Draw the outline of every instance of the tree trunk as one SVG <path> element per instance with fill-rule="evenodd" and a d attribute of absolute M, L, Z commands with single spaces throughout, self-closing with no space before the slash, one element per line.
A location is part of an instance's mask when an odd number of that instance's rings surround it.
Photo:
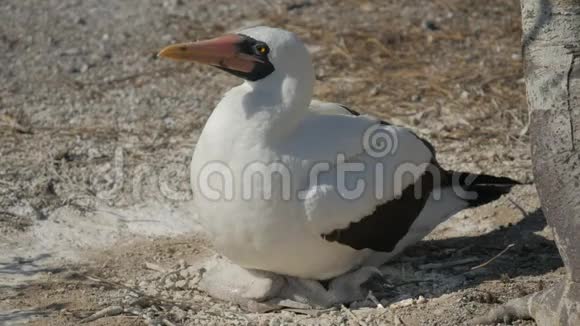
<path fill-rule="evenodd" d="M 524 32 L 525 74 L 531 118 L 532 155 L 535 180 L 545 216 L 553 229 L 557 244 L 570 277 L 576 282 L 580 282 L 580 85 L 580 0 L 522 0 L 522 11 Z"/>
<path fill-rule="evenodd" d="M 567 278 L 554 288 L 509 302 L 506 306 L 491 312 L 487 317 L 473 321 L 481 324 L 501 321 L 507 319 L 531 317 L 540 325 L 580 325 L 580 0 L 522 0 L 523 45 L 528 104 L 531 115 L 530 130 L 535 181 L 544 214 L 553 230 L 557 245 L 567 270 Z"/>

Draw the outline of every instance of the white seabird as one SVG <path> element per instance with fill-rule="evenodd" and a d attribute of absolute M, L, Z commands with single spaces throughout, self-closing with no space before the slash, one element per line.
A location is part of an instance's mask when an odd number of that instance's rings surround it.
<path fill-rule="evenodd" d="M 485 204 L 508 192 L 517 182 L 508 178 L 446 171 L 437 163 L 433 147 L 408 129 L 392 125 L 367 115 L 362 115 L 342 105 L 312 100 L 315 76 L 310 54 L 296 35 L 284 30 L 266 27 L 256 27 L 206 41 L 172 45 L 159 52 L 161 57 L 199 62 L 211 65 L 242 78 L 244 82 L 228 91 L 210 116 L 196 145 L 191 167 L 192 186 L 202 225 L 210 234 L 216 250 L 244 269 L 271 272 L 310 280 L 327 280 L 365 266 L 378 266 L 421 239 L 447 218 L 460 210 Z"/>

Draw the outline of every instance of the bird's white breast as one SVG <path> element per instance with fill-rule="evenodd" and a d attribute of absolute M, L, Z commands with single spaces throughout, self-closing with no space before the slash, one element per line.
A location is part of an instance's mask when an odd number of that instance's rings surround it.
<path fill-rule="evenodd" d="M 238 116 L 230 103 L 222 101 L 208 121 L 196 146 L 191 166 L 192 186 L 194 193 L 194 201 L 199 211 L 201 224 L 210 234 L 216 249 L 236 263 L 247 268 L 260 269 L 307 278 L 328 278 L 345 272 L 364 257 L 350 247 L 326 241 L 318 234 L 308 229 L 303 201 L 297 198 L 298 191 L 304 189 L 308 183 L 307 165 L 312 162 L 296 158 L 285 151 L 276 151 L 260 133 L 258 117 L 248 120 Z M 260 177 L 269 179 L 271 183 L 266 182 Z"/>

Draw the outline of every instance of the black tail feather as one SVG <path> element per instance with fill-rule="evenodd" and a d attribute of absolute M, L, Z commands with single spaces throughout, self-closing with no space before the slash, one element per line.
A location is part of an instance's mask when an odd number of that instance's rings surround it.
<path fill-rule="evenodd" d="M 509 193 L 513 186 L 521 184 L 522 183 L 507 177 L 499 177 L 483 174 L 475 174 L 463 172 L 450 172 L 453 178 L 466 193 L 465 198 L 471 208 L 483 205 L 493 201 L 505 194 Z"/>

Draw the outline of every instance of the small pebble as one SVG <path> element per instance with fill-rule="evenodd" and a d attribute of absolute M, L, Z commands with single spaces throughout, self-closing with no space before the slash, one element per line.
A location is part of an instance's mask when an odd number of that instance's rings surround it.
<path fill-rule="evenodd" d="M 416 303 L 418 304 L 422 304 L 427 302 L 427 299 L 423 296 L 421 295 L 417 298 Z"/>
<path fill-rule="evenodd" d="M 282 324 L 282 323 L 279 318 L 275 317 L 272 319 L 271 319 L 268 325 L 271 326 L 281 326 Z"/>
<path fill-rule="evenodd" d="M 184 320 L 187 316 L 187 312 L 175 306 L 171 308 L 170 313 L 172 316 L 174 318 L 179 321 L 180 321 Z"/>
<path fill-rule="evenodd" d="M 422 25 L 424 29 L 426 29 L 432 31 L 436 31 L 440 29 L 434 21 L 430 20 L 425 20 Z"/>
<path fill-rule="evenodd" d="M 375 86 L 371 88 L 369 92 L 369 96 L 374 96 L 378 95 L 380 90 L 380 86 Z"/>
<path fill-rule="evenodd" d="M 182 278 L 188 278 L 190 275 L 189 271 L 187 270 L 189 269 L 183 269 L 185 270 L 181 270 L 180 273 L 179 273 Z"/>
<path fill-rule="evenodd" d="M 170 289 L 175 288 L 175 282 L 172 281 L 168 279 L 166 279 L 164 286 L 165 289 Z"/>
<path fill-rule="evenodd" d="M 176 288 L 181 289 L 185 289 L 188 283 L 188 281 L 186 280 L 180 280 L 176 282 L 174 283 L 176 284 L 174 284 Z"/>
<path fill-rule="evenodd" d="M 78 48 L 71 48 L 62 52 L 61 55 L 70 56 L 74 56 L 80 54 L 81 50 Z"/>

